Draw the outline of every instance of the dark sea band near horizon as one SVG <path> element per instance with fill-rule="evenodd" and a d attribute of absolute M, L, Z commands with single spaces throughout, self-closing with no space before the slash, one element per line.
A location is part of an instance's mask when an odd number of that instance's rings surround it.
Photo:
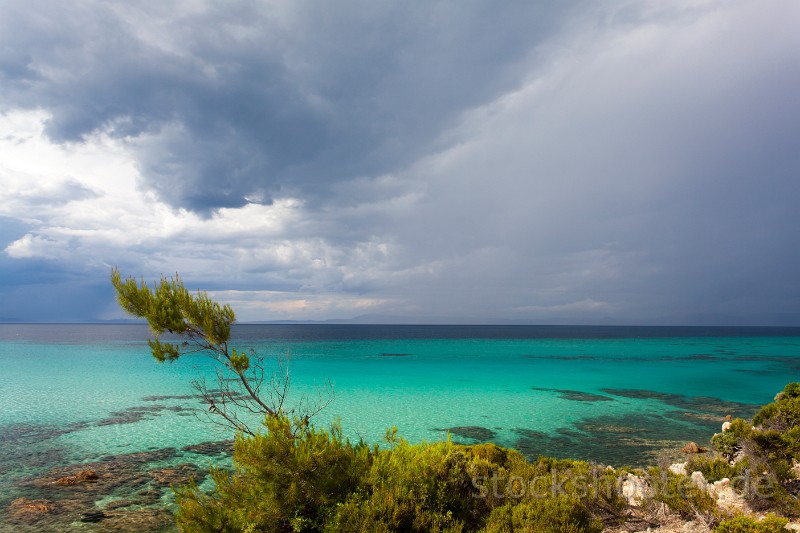
<path fill-rule="evenodd" d="M 582 459 L 620 466 L 652 463 L 689 440 L 706 443 L 727 415 L 750 417 L 789 381 L 800 381 L 800 328 L 743 327 L 557 326 L 484 325 L 236 324 L 231 337 L 238 348 L 250 348 L 268 357 L 288 357 L 292 377 L 291 400 L 316 395 L 329 380 L 335 393 L 329 406 L 313 420 L 321 428 L 339 418 L 346 436 L 379 444 L 387 429 L 397 425 L 400 435 L 411 442 L 449 438 L 462 443 L 492 442 L 517 449 L 529 457 L 544 455 Z M 144 452 L 153 453 L 163 463 L 227 464 L 223 446 L 207 446 L 232 439 L 232 433 L 209 423 L 189 384 L 197 375 L 213 375 L 213 361 L 201 356 L 186 357 L 173 364 L 158 365 L 148 353 L 146 324 L 0 324 L 0 509 L 14 498 L 37 496 L 29 481 L 55 468 Z M 210 456 L 197 450 L 217 450 Z"/>

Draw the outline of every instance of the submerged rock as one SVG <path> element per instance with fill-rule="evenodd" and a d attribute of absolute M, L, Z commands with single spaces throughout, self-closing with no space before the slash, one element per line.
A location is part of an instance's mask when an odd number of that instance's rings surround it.
<path fill-rule="evenodd" d="M 108 512 L 102 522 L 102 531 L 116 532 L 121 533 L 130 533 L 147 531 L 152 533 L 176 531 L 173 515 L 168 510 L 161 508 L 141 508 L 143 509 Z"/>
<path fill-rule="evenodd" d="M 104 512 L 100 510 L 93 510 L 82 513 L 80 521 L 86 523 L 97 523 L 103 520 L 107 516 Z"/>
<path fill-rule="evenodd" d="M 615 401 L 612 398 L 605 396 L 581 391 L 561 389 L 552 389 L 548 388 L 532 387 L 532 390 L 552 392 L 558 393 L 562 399 L 574 401 L 587 402 Z"/>
<path fill-rule="evenodd" d="M 613 395 L 634 399 L 653 399 L 681 409 L 722 416 L 731 412 L 736 416 L 744 418 L 752 417 L 760 409 L 758 405 L 727 401 L 712 397 L 693 397 L 676 394 L 640 389 L 622 389 L 604 388 L 600 391 Z"/>
<path fill-rule="evenodd" d="M 234 440 L 225 440 L 223 441 L 212 441 L 199 443 L 197 444 L 184 446 L 181 450 L 183 451 L 197 454 L 210 456 L 224 454 L 229 455 L 233 454 Z"/>
<path fill-rule="evenodd" d="M 34 499 L 22 497 L 12 501 L 5 510 L 5 522 L 0 519 L 0 523 L 6 522 L 14 526 L 16 530 L 32 531 L 28 529 L 22 529 L 22 526 L 33 527 L 35 531 L 64 531 L 67 525 L 79 519 L 82 511 L 87 509 L 84 502 L 74 499 L 55 500 L 43 499 Z"/>
<path fill-rule="evenodd" d="M 81 471 L 74 475 L 61 477 L 55 481 L 56 484 L 63 485 L 73 485 L 81 483 L 93 483 L 98 481 L 100 477 L 93 469 L 87 469 Z"/>
<path fill-rule="evenodd" d="M 496 436 L 496 432 L 484 427 L 478 426 L 457 426 L 455 427 L 451 427 L 444 430 L 438 430 L 441 431 L 447 431 L 454 435 L 459 436 L 457 437 L 472 439 L 480 441 L 488 441 L 492 439 Z"/>
<path fill-rule="evenodd" d="M 194 414 L 198 409 L 179 406 L 169 406 L 157 404 L 148 406 L 136 406 L 120 411 L 112 412 L 109 417 L 99 420 L 96 424 L 99 426 L 125 424 L 132 424 L 158 416 L 165 412 L 174 412 L 180 415 Z"/>
<path fill-rule="evenodd" d="M 155 469 L 148 472 L 159 486 L 168 486 L 185 484 L 190 481 L 198 482 L 204 478 L 207 473 L 196 465 L 191 463 L 183 463 L 175 467 L 167 468 Z"/>
<path fill-rule="evenodd" d="M 174 464 L 174 460 L 179 454 L 173 447 L 142 452 L 107 456 L 98 461 L 52 468 L 40 475 L 15 482 L 16 487 L 27 496 L 35 495 L 36 499 L 19 498 L 4 510 L 4 516 L 21 531 L 70 531 L 79 526 L 81 531 L 128 532 L 151 531 L 175 531 L 173 516 L 164 505 L 164 496 L 170 493 L 170 486 L 181 485 L 193 481 L 199 484 L 208 473 L 207 469 L 191 463 Z"/>
<path fill-rule="evenodd" d="M 44 514 L 51 513 L 56 509 L 56 505 L 52 501 L 41 499 L 30 499 L 23 497 L 15 499 L 11 502 L 7 509 L 8 515 L 15 520 L 25 520 L 31 517 L 38 517 Z"/>

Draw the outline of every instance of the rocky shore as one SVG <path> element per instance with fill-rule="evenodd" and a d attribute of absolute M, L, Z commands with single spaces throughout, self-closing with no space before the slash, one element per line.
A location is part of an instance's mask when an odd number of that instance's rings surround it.
<path fill-rule="evenodd" d="M 0 514 L 0 532 L 76 531 L 91 532 L 166 532 L 177 531 L 173 517 L 174 506 L 171 487 L 193 482 L 199 484 L 205 480 L 209 472 L 208 467 L 197 466 L 205 456 L 209 465 L 211 459 L 228 456 L 232 453 L 232 441 L 202 443 L 180 449 L 169 448 L 137 453 L 108 456 L 98 461 L 55 467 L 35 477 L 21 480 L 16 483 L 17 492 L 25 495 L 13 499 Z"/>
<path fill-rule="evenodd" d="M 4 512 L 5 526 L 0 526 L 0 531 L 30 532 L 53 531 L 118 532 L 177 532 L 174 519 L 171 487 L 193 482 L 199 484 L 206 479 L 208 471 L 191 462 L 174 462 L 184 455 L 217 457 L 232 453 L 232 441 L 202 443 L 177 450 L 172 448 L 106 457 L 99 461 L 52 468 L 42 475 L 21 481 L 18 489 L 37 497 L 19 497 L 10 502 Z M 693 519 L 672 510 L 667 504 L 654 501 L 656 488 L 645 468 L 631 472 L 621 468 L 618 479 L 618 491 L 626 503 L 624 524 L 605 528 L 610 533 L 652 532 L 669 533 L 702 533 L 712 531 L 711 524 L 700 515 Z M 707 449 L 694 443 L 689 443 L 680 451 L 688 460 L 668 465 L 665 470 L 671 474 L 684 476 L 711 498 L 722 514 L 729 515 L 743 514 L 760 519 L 768 514 L 762 509 L 754 509 L 740 492 L 734 489 L 735 482 L 728 478 L 712 481 L 707 480 L 701 471 L 690 471 L 694 455 L 709 453 Z M 800 486 L 800 464 L 795 463 L 792 468 Z M 788 530 L 800 531 L 800 521 L 788 523 Z"/>

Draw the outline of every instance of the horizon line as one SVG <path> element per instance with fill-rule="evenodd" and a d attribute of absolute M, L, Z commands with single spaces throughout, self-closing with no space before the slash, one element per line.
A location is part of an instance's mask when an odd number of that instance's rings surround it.
<path fill-rule="evenodd" d="M 236 321 L 231 325 L 310 326 L 420 326 L 443 327 L 559 327 L 600 328 L 724 328 L 731 329 L 735 328 L 766 329 L 800 329 L 800 325 L 716 324 L 647 324 L 625 323 L 614 324 L 556 323 L 528 323 L 523 321 L 487 322 L 358 322 L 351 319 L 332 319 L 328 320 L 307 320 L 241 321 Z M 0 320 L 0 325 L 147 325 L 147 321 L 132 319 L 115 319 L 111 320 L 63 321 L 14 321 Z"/>

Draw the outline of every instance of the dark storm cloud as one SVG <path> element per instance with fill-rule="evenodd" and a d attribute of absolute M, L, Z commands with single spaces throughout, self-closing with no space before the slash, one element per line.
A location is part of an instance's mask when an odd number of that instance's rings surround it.
<path fill-rule="evenodd" d="M 193 286 L 214 290 L 247 310 L 247 319 L 347 317 L 369 312 L 453 321 L 518 319 L 533 322 L 796 325 L 800 316 L 800 211 L 795 207 L 800 196 L 800 40 L 800 4 L 792 0 L 636 1 L 583 2 L 579 5 L 447 2 L 418 4 L 237 2 L 206 7 L 202 3 L 6 2 L 0 12 L 2 109 L 37 108 L 51 115 L 47 132 L 63 152 L 105 150 L 135 159 L 143 189 L 154 191 L 169 204 L 198 212 L 168 209 L 144 194 L 129 202 L 100 179 L 85 180 L 78 171 L 47 172 L 49 185 L 34 186 L 8 162 L 11 187 L 0 190 L 1 205 L 12 219 L 34 221 L 9 233 L 1 270 L 9 274 L 6 302 L 20 302 L 39 272 L 66 294 L 81 276 L 105 281 L 109 263 L 148 279 L 179 270 Z M 112 303 L 102 292 L 94 292 L 98 308 Z M 130 191 L 134 171 L 120 190 Z"/>
<path fill-rule="evenodd" d="M 663 323 L 795 323 L 800 306 L 800 287 L 794 274 L 800 267 L 800 219 L 795 199 L 800 197 L 800 152 L 793 147 L 800 136 L 800 52 L 791 29 L 799 10 L 790 7 L 781 18 L 743 2 L 734 9 L 688 17 L 678 25 L 670 21 L 598 34 L 590 47 L 576 49 L 518 93 L 476 114 L 462 129 L 481 132 L 443 156 L 428 170 L 427 197 L 414 218 L 397 228 L 403 242 L 411 244 L 419 264 L 439 262 L 440 269 L 422 284 L 409 284 L 421 309 L 493 310 L 497 317 L 520 316 L 573 320 L 587 311 L 592 320 L 653 321 Z"/>
<path fill-rule="evenodd" d="M 29 1 L 4 2 L 0 23 L 4 51 L 0 58 L 4 92 L 3 106 L 43 107 L 53 115 L 47 131 L 56 140 L 75 141 L 97 130 L 131 138 L 146 184 L 174 206 L 200 210 L 243 205 L 246 199 L 266 201 L 278 191 L 307 196 L 323 195 L 331 182 L 394 171 L 432 149 L 431 143 L 460 112 L 518 84 L 524 72 L 514 67 L 534 53 L 538 44 L 560 25 L 568 4 L 517 2 L 442 2 L 419 4 L 360 2 L 317 3 L 311 2 L 235 2 L 200 4 L 133 2 L 74 2 Z"/>

